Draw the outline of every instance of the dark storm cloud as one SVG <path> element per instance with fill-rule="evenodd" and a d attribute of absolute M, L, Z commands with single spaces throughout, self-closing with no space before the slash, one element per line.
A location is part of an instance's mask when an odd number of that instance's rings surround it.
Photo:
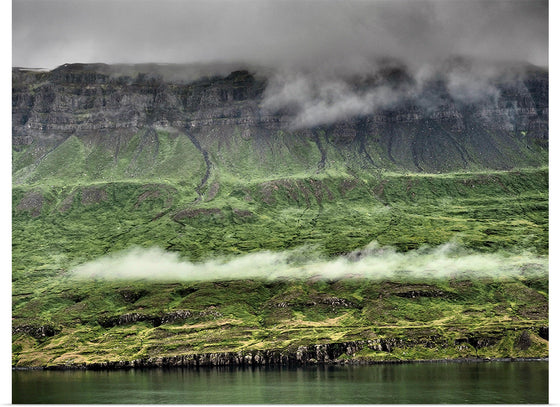
<path fill-rule="evenodd" d="M 13 65 L 53 67 L 68 62 L 184 62 L 245 60 L 253 63 L 328 69 L 351 69 L 359 71 L 374 58 L 390 56 L 420 66 L 455 54 L 505 60 L 523 60 L 547 66 L 548 5 L 545 1 L 531 0 L 485 1 L 461 0 L 319 1 L 215 0 L 195 1 L 159 0 L 13 0 Z"/>
<path fill-rule="evenodd" d="M 244 63 L 254 71 L 268 69 L 269 82 L 262 105 L 268 111 L 287 109 L 295 112 L 293 127 L 302 127 L 332 122 L 356 115 L 369 113 L 422 93 L 423 86 L 436 76 L 443 77 L 448 91 L 456 100 L 470 102 L 497 97 L 497 90 L 490 85 L 492 77 L 503 76 L 502 67 L 516 61 L 527 62 L 542 66 L 548 66 L 548 2 L 538 0 L 321 0 L 213 0 L 191 1 L 166 0 L 13 0 L 13 66 L 53 68 L 67 62 L 136 63 L 148 62 L 165 63 L 212 64 L 213 73 L 228 73 L 232 63 Z M 355 81 L 363 79 L 391 61 L 403 63 L 414 81 L 408 86 L 397 89 L 387 86 L 356 88 Z M 184 79 L 192 79 L 193 73 L 182 68 L 176 72 Z M 469 64 L 456 64 L 457 57 L 465 57 Z M 432 101 L 423 98 L 421 102 L 431 108 Z"/>

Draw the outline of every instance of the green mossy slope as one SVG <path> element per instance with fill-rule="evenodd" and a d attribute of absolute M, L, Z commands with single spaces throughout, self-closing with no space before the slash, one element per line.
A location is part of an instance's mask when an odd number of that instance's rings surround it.
<path fill-rule="evenodd" d="M 172 355 L 296 348 L 303 345 L 381 339 L 393 344 L 391 351 L 368 348 L 348 357 L 370 360 L 427 359 L 470 357 L 542 357 L 548 354 L 548 278 L 542 277 L 409 281 L 373 281 L 354 279 L 282 282 L 251 280 L 206 282 L 86 281 L 72 279 L 70 270 L 81 263 L 134 246 L 159 247 L 191 261 L 203 261 L 218 256 L 235 257 L 249 252 L 281 251 L 306 245 L 322 256 L 331 257 L 351 252 L 375 241 L 404 252 L 427 246 L 433 247 L 452 241 L 463 247 L 483 253 L 526 251 L 540 256 L 548 256 L 548 169 L 528 169 L 519 171 L 435 174 L 409 174 L 387 173 L 345 175 L 333 170 L 310 176 L 249 181 L 215 172 L 200 195 L 189 182 L 133 179 L 116 182 L 89 182 L 21 185 L 13 187 L 13 363 L 17 366 L 39 366 L 140 359 Z"/>

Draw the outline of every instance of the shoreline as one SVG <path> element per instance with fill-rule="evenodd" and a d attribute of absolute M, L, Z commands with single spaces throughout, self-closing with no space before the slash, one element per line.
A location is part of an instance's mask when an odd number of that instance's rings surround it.
<path fill-rule="evenodd" d="M 103 362 L 86 364 L 75 364 L 44 366 L 12 366 L 12 371 L 73 371 L 80 370 L 85 371 L 118 370 L 172 368 L 250 368 L 293 367 L 334 366 L 359 366 L 398 364 L 434 364 L 457 363 L 484 363 L 507 362 L 549 362 L 549 357 L 515 357 L 493 358 L 463 358 L 451 359 L 383 360 L 351 359 L 324 361 L 310 361 L 290 363 L 266 363 L 213 364 L 209 363 L 193 364 L 171 364 L 166 362 L 174 361 L 178 358 L 183 358 L 183 356 L 178 356 L 174 357 L 169 357 L 144 360 Z M 186 356 L 201 356 L 199 355 L 183 355 Z M 194 358 L 186 360 L 196 360 Z"/>

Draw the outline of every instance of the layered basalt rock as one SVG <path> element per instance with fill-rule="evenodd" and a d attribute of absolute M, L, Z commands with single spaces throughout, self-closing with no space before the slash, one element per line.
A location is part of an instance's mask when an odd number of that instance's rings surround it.
<path fill-rule="evenodd" d="M 471 361 L 486 360 L 475 355 L 478 349 L 494 345 L 500 339 L 493 336 L 469 336 L 450 344 L 438 335 L 434 335 L 424 338 L 411 339 L 393 338 L 382 338 L 335 343 L 308 345 L 290 349 L 264 350 L 251 350 L 235 352 L 219 352 L 156 357 L 152 357 L 143 359 L 97 362 L 85 364 L 73 364 L 50 366 L 49 369 L 85 368 L 94 370 L 99 369 L 114 369 L 166 367 L 218 367 L 299 366 L 305 366 L 321 364 L 370 364 L 376 361 L 358 355 L 362 351 L 384 352 L 389 354 L 398 348 L 405 348 L 411 346 L 422 346 L 430 348 L 451 346 L 460 350 L 473 349 L 473 354 L 465 359 Z M 530 344 L 530 338 L 527 331 L 522 331 L 516 341 L 519 348 L 526 349 Z M 416 360 L 388 358 L 377 363 L 409 363 Z M 427 361 L 460 361 L 464 359 L 437 359 Z M 502 360 L 514 360 L 509 357 Z"/>
<path fill-rule="evenodd" d="M 250 141 L 255 152 L 264 151 L 286 143 L 278 134 L 290 133 L 306 139 L 321 152 L 321 160 L 316 164 L 319 171 L 329 162 L 340 160 L 363 167 L 403 169 L 413 171 L 448 171 L 473 166 L 499 169 L 546 164 L 548 143 L 548 72 L 531 67 L 521 75 L 488 84 L 497 90 L 494 97 L 470 103 L 455 99 L 441 83 L 426 86 L 420 93 L 391 107 L 310 128 L 293 128 L 294 115 L 286 110 L 270 111 L 262 108 L 268 81 L 247 71 L 232 72 L 229 76 L 205 78 L 192 82 L 169 82 L 157 74 L 139 73 L 133 76 L 113 75 L 107 66 L 97 65 L 67 64 L 49 72 L 36 72 L 13 68 L 12 137 L 14 149 L 32 148 L 35 165 L 70 136 L 75 136 L 88 145 L 102 144 L 116 155 L 126 146 L 132 135 L 144 129 L 171 129 L 196 144 L 208 166 L 215 164 L 219 167 L 236 137 Z M 392 76 L 391 81 L 398 81 L 401 76 Z M 374 86 L 366 83 L 361 87 Z"/>
<path fill-rule="evenodd" d="M 165 324 L 170 324 L 184 321 L 193 318 L 217 318 L 222 316 L 222 314 L 210 308 L 209 309 L 194 313 L 189 310 L 178 310 L 160 315 L 151 315 L 139 313 L 130 313 L 113 316 L 103 316 L 97 319 L 97 323 L 104 328 L 109 328 L 117 326 L 129 325 L 139 322 L 147 322 L 151 324 L 155 327 Z"/>

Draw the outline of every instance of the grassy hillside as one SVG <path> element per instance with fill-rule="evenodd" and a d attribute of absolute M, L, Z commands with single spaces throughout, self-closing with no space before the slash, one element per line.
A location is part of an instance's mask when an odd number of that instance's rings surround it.
<path fill-rule="evenodd" d="M 375 360 L 438 359 L 465 357 L 539 357 L 548 356 L 547 315 L 547 279 L 466 281 L 461 280 L 414 283 L 373 282 L 347 279 L 336 281 L 299 282 L 226 281 L 201 283 L 148 283 L 144 282 L 78 283 L 68 281 L 45 288 L 36 287 L 35 292 L 15 294 L 14 305 L 17 327 L 13 342 L 13 363 L 18 366 L 64 365 L 154 358 L 190 354 L 268 350 L 296 350 L 298 346 L 326 343 L 368 340 L 381 345 L 380 349 L 363 349 L 355 355 L 345 355 Z"/>
<path fill-rule="evenodd" d="M 58 366 L 139 360 L 147 362 L 166 357 L 220 363 L 239 359 L 264 360 L 258 352 L 273 351 L 293 359 L 308 352 L 307 362 L 329 359 L 397 360 L 472 357 L 540 357 L 548 355 L 548 71 L 520 66 L 519 75 L 495 81 L 496 97 L 471 103 L 457 99 L 444 82 L 425 80 L 425 86 L 409 88 L 406 66 L 373 72 L 371 78 L 348 79 L 349 89 L 360 89 L 359 95 L 396 86 L 411 98 L 385 109 L 310 128 L 292 127 L 302 112 L 280 105 L 280 110 L 264 108 L 270 96 L 265 77 L 241 70 L 225 76 L 200 77 L 190 82 L 171 81 L 141 70 L 165 72 L 173 66 L 109 66 L 101 64 L 66 64 L 50 72 L 12 69 L 12 268 L 13 364 L 17 366 Z"/>
<path fill-rule="evenodd" d="M 153 159 L 148 146 L 141 155 L 123 152 L 115 162 L 75 139 L 65 141 L 74 161 L 55 163 L 56 155 L 35 168 L 24 182 L 13 187 L 13 363 L 19 367 L 141 359 L 164 356 L 222 352 L 244 352 L 267 349 L 296 349 L 301 345 L 366 340 L 376 343 L 344 357 L 374 360 L 472 357 L 543 356 L 548 355 L 548 283 L 545 265 L 548 254 L 548 170 L 535 168 L 509 171 L 432 174 L 414 174 L 362 171 L 327 166 L 319 172 L 302 169 L 296 176 L 285 177 L 263 172 L 248 180 L 221 166 L 213 166 L 205 183 L 200 183 L 206 170 L 202 153 L 169 137 L 169 144 L 161 143 L 158 152 L 171 158 L 156 160 L 150 176 L 133 172 L 136 164 Z M 179 254 L 178 260 L 203 265 L 210 259 L 223 258 L 226 265 L 251 253 L 283 253 L 292 249 L 306 261 L 316 258 L 336 263 L 338 256 L 357 256 L 372 241 L 413 256 L 451 241 L 467 253 L 507 256 L 526 259 L 515 276 L 478 277 L 467 273 L 446 278 L 412 278 L 405 273 L 398 278 L 338 278 L 289 281 L 265 279 L 273 270 L 264 269 L 262 280 L 177 281 L 77 279 L 73 271 L 76 266 L 133 247 L 161 249 Z M 183 165 L 187 176 L 180 179 L 164 178 L 168 165 Z M 64 175 L 77 168 L 87 174 L 99 167 L 99 173 L 78 178 Z M 193 155 L 190 160 L 177 161 L 174 148 Z M 25 151 L 14 155 L 15 162 L 25 162 Z M 16 164 L 14 180 L 23 174 Z"/>

